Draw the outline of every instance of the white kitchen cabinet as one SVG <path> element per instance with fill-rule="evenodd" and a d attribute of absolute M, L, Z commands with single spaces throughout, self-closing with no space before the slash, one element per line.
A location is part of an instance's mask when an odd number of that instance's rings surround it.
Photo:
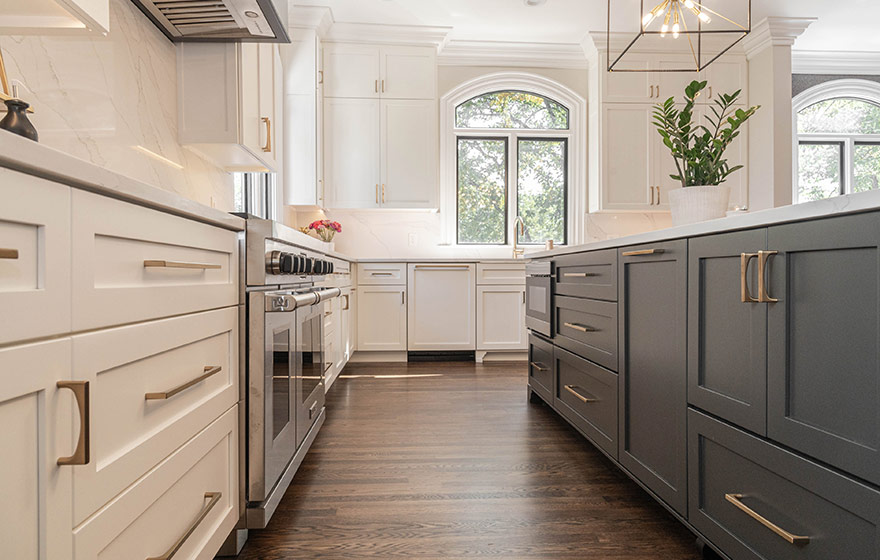
<path fill-rule="evenodd" d="M 324 53 L 325 73 L 325 96 L 341 98 L 380 98 L 380 47 L 375 45 L 332 43 L 328 43 L 325 47 Z"/>
<path fill-rule="evenodd" d="M 510 351 L 527 349 L 527 333 L 525 325 L 525 285 L 484 285 L 477 287 L 477 350 L 484 351 L 501 350 Z"/>
<path fill-rule="evenodd" d="M 439 159 L 437 103 L 432 100 L 382 100 L 381 105 L 381 206 L 399 208 L 429 208 L 438 206 L 438 179 Z"/>
<path fill-rule="evenodd" d="M 601 209 L 609 211 L 649 211 L 658 209 L 651 203 L 651 188 L 656 177 L 654 164 L 655 136 L 659 137 L 652 124 L 652 110 L 650 106 L 637 104 L 609 103 L 602 107 L 601 128 L 602 141 L 593 145 L 593 149 L 599 151 L 601 166 L 593 171 L 599 175 L 598 182 L 590 184 L 591 190 L 590 202 L 594 204 L 594 190 L 597 196 L 601 195 Z"/>
<path fill-rule="evenodd" d="M 89 34 L 106 35 L 110 29 L 110 0 L 28 0 L 17 2 L 5 2 L 0 16 L 0 35 L 12 35 Z M 14 9 L 9 7 L 15 5 Z"/>
<path fill-rule="evenodd" d="M 71 344 L 69 338 L 50 342 L 0 349 L 0 443 L 3 458 L 0 462 L 0 495 L 4 504 L 0 511 L 0 540 L 4 558 L 27 560 L 70 560 L 72 556 L 72 482 L 73 470 L 81 467 L 77 465 L 58 465 L 57 459 L 73 455 L 81 425 L 71 423 L 81 421 L 74 412 L 74 395 L 70 390 L 57 387 L 58 382 L 70 380 Z"/>
<path fill-rule="evenodd" d="M 380 206 L 380 103 L 378 99 L 325 98 L 324 107 L 325 130 L 324 139 L 325 174 L 328 208 L 376 208 Z"/>
<path fill-rule="evenodd" d="M 179 137 L 181 144 L 197 152 L 227 171 L 278 171 L 282 141 L 283 87 L 281 58 L 277 45 L 270 43 L 211 43 L 189 42 L 178 45 L 178 87 Z"/>
<path fill-rule="evenodd" d="M 358 290 L 357 347 L 359 351 L 407 351 L 407 285 L 359 285 Z"/>
<path fill-rule="evenodd" d="M 354 299 L 355 292 L 350 287 L 342 289 L 342 293 L 340 297 L 340 343 L 339 352 L 341 360 L 341 368 L 345 367 L 354 351 L 354 328 L 353 315 L 356 303 Z"/>
<path fill-rule="evenodd" d="M 464 351 L 476 349 L 475 332 L 475 295 L 476 281 L 475 264 L 459 263 L 441 264 L 415 263 L 407 266 L 409 295 L 408 314 L 408 351 Z"/>
<path fill-rule="evenodd" d="M 334 43 L 326 45 L 325 54 L 325 95 L 329 97 L 403 99 L 436 99 L 436 50 L 431 47 L 412 47 Z"/>

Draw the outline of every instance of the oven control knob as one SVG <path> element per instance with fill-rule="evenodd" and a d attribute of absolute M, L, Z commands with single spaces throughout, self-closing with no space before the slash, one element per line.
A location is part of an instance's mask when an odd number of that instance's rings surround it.
<path fill-rule="evenodd" d="M 295 259 L 293 254 L 287 253 L 282 253 L 281 256 L 280 269 L 283 274 L 292 274 L 294 271 L 294 264 Z"/>
<path fill-rule="evenodd" d="M 304 257 L 303 262 L 303 269 L 300 273 L 307 274 L 313 274 L 313 267 L 315 259 L 308 257 Z"/>
<path fill-rule="evenodd" d="M 284 254 L 279 251 L 272 251 L 266 254 L 266 272 L 269 274 L 280 274 L 282 271 L 282 255 Z"/>
<path fill-rule="evenodd" d="M 322 275 L 326 273 L 325 266 L 326 268 L 326 262 L 320 259 L 316 259 L 313 271 L 314 275 Z"/>
<path fill-rule="evenodd" d="M 329 274 L 333 274 L 335 270 L 335 266 L 334 263 L 330 262 L 328 262 L 328 269 L 327 273 Z"/>
<path fill-rule="evenodd" d="M 302 274 L 304 269 L 304 265 L 305 257 L 301 255 L 292 255 L 293 263 L 293 267 L 292 274 Z"/>

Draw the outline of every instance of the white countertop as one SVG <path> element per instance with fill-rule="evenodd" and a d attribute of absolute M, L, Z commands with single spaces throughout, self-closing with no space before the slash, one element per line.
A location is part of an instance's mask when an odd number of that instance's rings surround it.
<path fill-rule="evenodd" d="M 526 263 L 531 257 L 531 253 L 528 257 L 516 259 L 508 258 L 417 258 L 413 257 L 401 258 L 379 258 L 357 259 L 349 259 L 354 262 L 361 263 L 497 263 L 501 264 L 512 263 Z"/>
<path fill-rule="evenodd" d="M 239 232 L 245 228 L 245 221 L 224 211 L 211 208 L 176 194 L 103 168 L 55 149 L 0 129 L 0 166 L 37 176 L 74 187 L 145 206 Z"/>
<path fill-rule="evenodd" d="M 735 215 L 715 220 L 670 228 L 603 241 L 561 248 L 550 251 L 542 251 L 529 254 L 529 258 L 539 258 L 634 245 L 734 231 L 749 229 L 781 224 L 870 211 L 880 209 L 880 190 L 835 197 L 828 199 Z"/>

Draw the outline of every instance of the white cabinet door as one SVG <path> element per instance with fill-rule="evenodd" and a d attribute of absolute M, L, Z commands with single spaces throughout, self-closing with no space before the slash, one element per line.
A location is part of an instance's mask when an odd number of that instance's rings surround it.
<path fill-rule="evenodd" d="M 5 3 L 0 16 L 0 35 L 72 35 L 87 34 L 102 38 L 110 32 L 110 0 L 46 0 Z"/>
<path fill-rule="evenodd" d="M 353 339 L 353 328 L 352 317 L 354 301 L 353 300 L 353 292 L 351 288 L 343 288 L 340 298 L 340 339 L 341 343 L 339 348 L 340 362 L 339 368 L 340 372 L 345 366 L 349 360 L 354 350 Z"/>
<path fill-rule="evenodd" d="M 477 287 L 477 350 L 527 350 L 527 332 L 525 326 L 525 287 L 510 285 L 487 285 Z"/>
<path fill-rule="evenodd" d="M 408 283 L 410 299 L 408 307 L 408 351 L 442 350 L 453 351 L 475 350 L 475 264 L 408 264 Z"/>
<path fill-rule="evenodd" d="M 72 470 L 83 467 L 76 465 L 57 465 L 58 458 L 72 456 L 81 427 L 71 391 L 57 387 L 58 382 L 70 379 L 71 344 L 69 339 L 8 348 L 0 351 L 0 445 L 3 457 L 0 461 L 0 539 L 3 558 L 22 560 L 68 560 L 72 558 Z"/>
<path fill-rule="evenodd" d="M 599 74 L 602 84 L 603 102 L 636 103 L 651 102 L 653 91 L 651 86 L 656 85 L 656 75 L 652 72 L 607 72 L 605 67 L 607 63 L 606 54 L 600 52 L 599 59 L 600 68 Z M 653 60 L 650 54 L 628 53 L 615 68 L 621 70 L 636 68 L 652 68 Z M 612 63 L 616 55 L 612 54 Z"/>
<path fill-rule="evenodd" d="M 740 99 L 740 104 L 746 104 L 748 95 L 748 63 L 744 56 L 727 55 L 708 66 L 703 74 L 703 79 L 709 83 L 700 99 L 701 103 L 714 105 L 720 94 L 731 94 L 739 90 L 743 90 Z"/>
<path fill-rule="evenodd" d="M 437 97 L 436 72 L 436 50 L 431 47 L 382 47 L 381 52 L 380 67 L 380 93 L 382 98 L 391 99 L 417 99 L 432 100 Z"/>
<path fill-rule="evenodd" d="M 258 77 L 259 113 L 258 132 L 259 130 L 257 153 L 270 169 L 277 169 L 277 159 L 276 155 L 280 146 L 282 124 L 280 105 L 282 101 L 282 74 L 280 58 L 277 46 L 271 43 L 258 43 Z"/>
<path fill-rule="evenodd" d="M 282 45 L 284 80 L 284 161 L 284 190 L 285 204 L 293 206 L 318 207 L 323 205 L 322 138 L 322 102 L 320 76 L 320 42 L 313 30 L 298 30 L 295 34 L 296 40 L 290 45 Z"/>
<path fill-rule="evenodd" d="M 697 68 L 693 57 L 670 55 L 663 55 L 662 59 L 655 61 L 655 67 L 658 71 L 654 73 L 655 77 L 652 82 L 655 87 L 653 103 L 660 103 L 673 96 L 678 104 L 684 101 L 685 89 L 691 82 L 703 79 L 697 71 L 690 72 L 668 71 L 672 70 L 679 70 L 685 68 Z"/>
<path fill-rule="evenodd" d="M 365 98 L 380 98 L 380 50 L 378 46 L 348 44 L 331 44 L 326 45 L 324 51 L 324 68 L 325 96 L 330 97 Z"/>
<path fill-rule="evenodd" d="M 261 72 L 259 43 L 242 43 L 239 47 L 239 76 L 240 105 L 238 109 L 240 116 L 241 143 L 253 154 L 260 154 L 262 146 L 261 141 L 263 126 L 261 120 L 262 103 L 261 88 L 259 83 Z M 197 104 L 198 100 L 191 100 L 192 104 Z M 187 51 L 194 47 L 186 46 Z"/>
<path fill-rule="evenodd" d="M 404 208 L 433 208 L 438 206 L 438 119 L 436 102 L 432 100 L 381 100 L 381 129 L 382 175 L 381 199 L 383 207 Z"/>
<path fill-rule="evenodd" d="M 324 147 L 326 188 L 329 197 L 328 206 L 336 208 L 374 208 L 379 206 L 380 163 L 379 144 L 380 133 L 379 118 L 379 99 L 368 99 L 325 98 L 325 128 Z"/>
<path fill-rule="evenodd" d="M 651 158 L 656 132 L 652 124 L 652 109 L 650 105 L 613 103 L 604 105 L 603 109 L 602 124 L 604 141 L 600 147 L 603 151 L 602 160 L 603 172 L 602 187 L 603 211 L 651 211 L 656 209 L 650 202 L 650 187 L 655 175 Z"/>
<path fill-rule="evenodd" d="M 406 286 L 380 286 L 366 285 L 358 288 L 358 351 L 407 351 L 407 327 Z"/>

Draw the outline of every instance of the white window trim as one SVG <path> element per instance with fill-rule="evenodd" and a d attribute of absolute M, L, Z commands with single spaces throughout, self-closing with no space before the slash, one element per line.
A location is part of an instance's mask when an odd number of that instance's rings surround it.
<path fill-rule="evenodd" d="M 464 131 L 454 127 L 455 108 L 463 102 L 480 95 L 497 91 L 512 90 L 524 91 L 547 97 L 565 106 L 569 111 L 569 130 L 516 132 L 519 136 L 544 137 L 564 137 L 568 139 L 568 186 L 567 234 L 569 246 L 583 242 L 584 220 L 586 209 L 586 100 L 570 89 L 548 78 L 535 74 L 519 72 L 503 72 L 485 75 L 465 82 L 443 96 L 440 102 L 440 171 L 442 230 L 444 244 L 457 245 L 457 175 L 456 171 L 457 159 L 456 136 Z M 512 233 L 516 214 L 515 198 L 508 196 L 508 245 L 462 245 L 468 247 L 513 247 Z M 514 135 L 508 129 L 467 129 L 466 135 L 508 137 L 510 143 Z M 509 173 L 508 189 L 513 193 L 516 189 L 515 166 Z M 515 156 L 508 158 L 509 170 L 516 165 Z M 512 143 L 509 152 L 515 152 Z"/>
<path fill-rule="evenodd" d="M 880 83 L 869 80 L 857 79 L 839 79 L 822 83 L 807 89 L 794 97 L 792 103 L 793 172 L 792 199 L 796 204 L 800 202 L 798 198 L 799 172 L 799 144 L 802 138 L 819 141 L 845 142 L 843 178 L 846 192 L 851 192 L 855 181 L 854 163 L 852 155 L 854 151 L 854 143 L 859 141 L 880 142 L 880 135 L 835 134 L 821 133 L 798 135 L 798 115 L 800 111 L 816 103 L 830 99 L 843 98 L 856 99 L 880 105 Z"/>

